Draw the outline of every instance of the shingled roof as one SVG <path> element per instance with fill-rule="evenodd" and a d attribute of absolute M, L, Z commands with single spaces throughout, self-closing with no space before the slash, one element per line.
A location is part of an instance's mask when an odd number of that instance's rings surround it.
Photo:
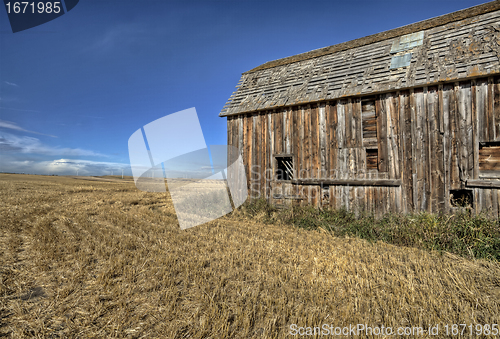
<path fill-rule="evenodd" d="M 357 95 L 361 95 L 426 85 L 442 82 L 500 73 L 500 0 L 484 4 L 398 28 L 347 42 L 266 63 L 247 72 L 243 73 L 236 90 L 231 96 L 219 115 L 225 116 L 300 104 L 330 100 Z"/>

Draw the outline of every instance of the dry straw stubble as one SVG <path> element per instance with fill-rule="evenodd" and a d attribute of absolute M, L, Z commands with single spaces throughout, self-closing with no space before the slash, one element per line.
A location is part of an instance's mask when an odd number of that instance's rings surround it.
<path fill-rule="evenodd" d="M 338 238 L 324 232 L 305 230 L 286 225 L 264 225 L 237 212 L 204 225 L 181 231 L 168 193 L 148 193 L 138 191 L 130 180 L 94 181 L 71 178 L 0 174 L 0 336 L 16 338 L 188 338 L 283 338 L 289 336 L 290 325 L 319 326 L 324 323 L 340 326 L 361 323 L 376 326 L 422 326 L 459 323 L 476 324 L 498 323 L 500 312 L 500 266 L 495 262 L 483 260 L 468 260 L 460 257 L 350 238 Z"/>

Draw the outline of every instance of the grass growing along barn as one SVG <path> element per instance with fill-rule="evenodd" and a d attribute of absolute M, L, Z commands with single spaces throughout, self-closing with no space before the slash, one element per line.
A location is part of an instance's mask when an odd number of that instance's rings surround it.
<path fill-rule="evenodd" d="M 381 241 L 400 246 L 414 247 L 427 250 L 446 251 L 471 259 L 484 258 L 500 262 L 500 220 L 491 218 L 486 214 L 472 215 L 467 208 L 456 214 L 442 215 L 423 213 L 411 214 L 407 215 L 389 214 L 380 219 L 375 219 L 373 214 L 363 214 L 357 216 L 354 212 L 343 210 L 322 210 L 312 207 L 294 207 L 290 209 L 279 209 L 269 205 L 263 200 L 256 200 L 242 208 L 244 215 L 252 218 L 256 218 L 265 223 L 277 223 L 288 224 L 310 230 L 321 228 L 337 236 L 349 236 L 374 241 Z"/>
<path fill-rule="evenodd" d="M 181 231 L 168 193 L 148 193 L 138 191 L 130 180 L 96 181 L 70 178 L 1 174 L 0 182 L 0 336 L 16 338 L 187 338 L 289 338 L 290 325 L 307 326 L 365 324 L 376 326 L 428 326 L 460 323 L 475 324 L 498 323 L 500 312 L 500 265 L 488 251 L 471 247 L 473 255 L 456 250 L 461 256 L 447 252 L 452 241 L 438 236 L 441 248 L 418 244 L 420 235 L 407 244 L 405 237 L 384 235 L 388 228 L 406 222 L 410 225 L 441 225 L 451 227 L 462 219 L 449 220 L 423 215 L 407 217 L 390 216 L 375 225 L 373 232 L 368 229 L 369 222 L 354 218 L 345 212 L 275 211 L 263 206 L 249 205 L 229 215 L 204 225 Z M 495 228 L 480 220 L 486 241 L 495 235 Z M 354 233 L 372 240 L 381 239 L 412 247 L 396 246 L 383 241 L 370 241 L 354 237 Z M 470 248 L 474 235 L 463 234 L 465 248 Z M 435 239 L 428 234 L 442 234 L 422 231 L 422 240 Z M 480 221 L 463 217 L 464 223 Z M 324 229 L 328 224 L 334 232 Z"/>

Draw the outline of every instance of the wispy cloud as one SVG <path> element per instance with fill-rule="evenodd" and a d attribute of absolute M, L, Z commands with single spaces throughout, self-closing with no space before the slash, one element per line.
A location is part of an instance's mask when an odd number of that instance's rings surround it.
<path fill-rule="evenodd" d="M 13 96 L 4 96 L 0 97 L 0 102 L 1 102 L 5 103 L 18 101 L 18 98 Z"/>
<path fill-rule="evenodd" d="M 32 160 L 19 158 L 14 156 L 4 158 L 0 164 L 0 171 L 5 172 L 40 174 L 75 175 L 77 174 L 86 176 L 95 175 L 100 175 L 121 174 L 122 169 L 125 175 L 131 175 L 130 165 L 122 163 L 90 161 L 84 160 L 61 159 L 45 161 Z"/>
<path fill-rule="evenodd" d="M 58 160 L 48 161 L 39 163 L 39 167 L 43 167 L 47 171 L 56 174 L 74 174 L 78 170 L 79 175 L 101 175 L 118 174 L 118 171 L 125 170 L 130 171 L 130 165 L 128 164 L 109 162 L 101 162 L 81 160 L 60 159 Z"/>
<path fill-rule="evenodd" d="M 54 147 L 44 144 L 37 138 L 25 136 L 21 137 L 6 133 L 0 133 L 0 152 L 19 153 L 30 154 L 68 156 L 90 156 L 107 157 L 107 155 L 92 151 L 78 148 L 70 148 Z"/>
<path fill-rule="evenodd" d="M 77 115 L 80 117 L 90 118 L 97 119 L 104 119 L 104 117 L 100 116 L 84 115 Z"/>
<path fill-rule="evenodd" d="M 112 27 L 98 37 L 86 50 L 89 51 L 94 51 L 105 52 L 110 51 L 118 47 L 123 48 L 137 43 L 138 42 L 142 42 L 144 34 L 149 34 L 146 30 L 140 27 L 136 24 L 123 24 Z"/>
<path fill-rule="evenodd" d="M 5 84 L 16 87 L 19 87 L 19 85 L 17 85 L 17 84 L 6 81 L 5 82 L 4 80 Z"/>
<path fill-rule="evenodd" d="M 42 112 L 37 110 L 21 109 L 12 108 L 8 107 L 0 106 L 0 109 L 9 110 L 25 112 Z M 0 101 L 3 101 L 2 97 L 1 99 L 0 97 Z"/>
<path fill-rule="evenodd" d="M 57 138 L 57 136 L 46 134 L 40 133 L 35 131 L 31 131 L 23 128 L 17 125 L 16 123 L 2 120 L 0 120 L 0 128 L 12 129 L 13 130 L 24 132 L 41 135 L 48 136 L 55 138 Z"/>

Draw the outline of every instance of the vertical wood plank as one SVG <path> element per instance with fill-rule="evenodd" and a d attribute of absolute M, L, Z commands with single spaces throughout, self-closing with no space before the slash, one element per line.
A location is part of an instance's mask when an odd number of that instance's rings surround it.
<path fill-rule="evenodd" d="M 460 155 L 461 151 L 460 144 L 459 118 L 458 109 L 458 100 L 459 86 L 456 82 L 449 94 L 450 96 L 449 112 L 450 122 L 450 152 L 451 156 L 450 167 L 450 189 L 457 189 L 461 188 L 460 179 Z"/>
<path fill-rule="evenodd" d="M 319 156 L 319 135 L 318 106 L 314 104 L 311 108 L 310 119 L 311 117 L 311 166 L 312 164 L 311 171 L 311 178 L 319 178 L 320 161 Z"/>
<path fill-rule="evenodd" d="M 267 180 L 266 189 L 266 198 L 269 202 L 271 198 L 271 183 L 273 172 L 273 152 L 274 134 L 272 120 L 272 112 L 268 110 L 266 118 L 267 121 L 266 124 L 267 129 L 266 136 L 267 141 L 266 146 L 266 182 Z"/>
<path fill-rule="evenodd" d="M 445 190 L 443 174 L 443 142 L 442 135 L 440 132 L 440 101 L 442 104 L 442 89 L 435 87 L 433 87 L 428 89 L 428 111 L 430 132 L 429 135 L 429 142 L 431 149 L 430 155 L 431 169 L 430 185 L 431 189 L 431 197 L 432 213 L 444 212 L 444 197 L 445 195 L 444 190 Z"/>
<path fill-rule="evenodd" d="M 247 183 L 246 187 L 249 188 L 249 172 L 248 151 L 248 147 L 249 147 L 247 139 L 248 128 L 247 123 L 247 115 L 243 115 L 242 117 L 243 133 L 243 139 L 242 158 L 244 163 L 246 179 Z"/>
<path fill-rule="evenodd" d="M 394 134 L 393 136 L 392 115 L 394 109 L 392 101 L 392 93 L 386 93 L 384 102 L 385 102 L 386 119 L 387 133 L 386 140 L 387 138 L 387 164 L 388 174 L 390 179 L 394 179 L 395 177 L 396 170 L 394 166 L 394 147 L 393 140 Z"/>
<path fill-rule="evenodd" d="M 436 111 L 437 117 L 436 122 L 438 126 L 436 134 L 436 139 L 437 147 L 434 151 L 437 153 L 436 164 L 436 178 L 437 204 L 437 208 L 436 212 L 441 213 L 445 212 L 446 208 L 446 191 L 448 191 L 446 188 L 446 183 L 444 161 L 445 154 L 444 153 L 444 136 L 443 95 L 443 85 L 438 85 L 437 91 L 435 99 L 437 104 Z"/>
<path fill-rule="evenodd" d="M 498 196 L 497 189 L 492 189 L 491 192 L 491 216 L 494 218 L 498 218 L 498 214 L 499 210 L 498 205 Z"/>
<path fill-rule="evenodd" d="M 299 130 L 300 127 L 299 122 L 299 111 L 298 107 L 292 107 L 292 120 L 293 118 L 292 127 L 292 152 L 291 152 L 294 156 L 294 166 L 293 171 L 294 171 L 293 175 L 294 179 L 298 177 L 298 172 L 300 168 L 299 162 L 300 162 L 298 149 L 302 146 L 300 144 L 299 135 L 300 131 Z"/>
<path fill-rule="evenodd" d="M 493 96 L 492 105 L 492 109 L 495 122 L 495 139 L 496 141 L 500 141 L 500 77 L 496 77 L 492 82 L 492 98 Z"/>
<path fill-rule="evenodd" d="M 253 138 L 253 119 L 252 115 L 247 115 L 246 118 L 246 136 L 247 148 L 247 152 L 246 157 L 247 155 L 248 171 L 248 186 L 250 190 L 250 194 L 249 195 L 251 199 L 252 197 L 252 193 L 251 189 L 252 181 L 252 175 L 251 168 L 253 164 L 252 160 L 253 148 L 252 140 Z"/>
<path fill-rule="evenodd" d="M 327 146 L 328 142 L 327 137 L 327 126 L 326 107 L 326 103 L 321 103 L 318 108 L 319 118 L 319 153 L 320 171 L 319 178 L 324 178 L 328 177 L 327 172 L 328 171 L 327 164 L 328 155 L 327 152 Z"/>
<path fill-rule="evenodd" d="M 466 144 L 467 168 L 466 179 L 473 178 L 474 164 L 474 149 L 479 146 L 473 145 L 473 127 L 472 129 L 473 124 L 472 119 L 473 115 L 472 110 L 472 91 L 471 84 L 468 84 L 468 90 L 465 91 L 465 96 L 466 108 L 465 112 L 466 116 L 465 115 L 466 120 L 465 122 L 467 127 L 466 130 L 466 137 L 465 135 Z"/>
<path fill-rule="evenodd" d="M 346 101 L 344 100 L 339 100 L 336 105 L 337 111 L 337 148 L 341 149 L 345 147 L 345 132 L 346 128 L 345 121 L 346 120 L 345 115 L 345 111 Z"/>
<path fill-rule="evenodd" d="M 418 189 L 417 184 L 418 180 L 417 175 L 417 150 L 416 145 L 417 137 L 416 122 L 417 124 L 416 111 L 416 101 L 415 96 L 414 89 L 410 89 L 409 99 L 410 107 L 410 114 L 411 118 L 410 122 L 411 130 L 411 161 L 412 169 L 411 173 L 412 181 L 412 198 L 413 202 L 412 207 L 412 212 L 416 212 L 418 210 Z"/>
<path fill-rule="evenodd" d="M 243 139 L 244 135 L 243 129 L 244 127 L 243 118 L 244 120 L 243 116 L 239 115 L 238 118 L 238 130 L 239 128 L 238 135 L 239 137 L 238 142 L 238 146 L 240 153 L 241 154 L 242 154 L 244 145 Z"/>
<path fill-rule="evenodd" d="M 440 103 L 441 115 L 443 118 L 443 154 L 444 184 L 444 213 L 450 213 L 450 192 L 451 184 L 450 180 L 451 168 L 451 154 L 452 152 L 450 140 L 450 93 L 453 89 L 451 85 L 445 85 L 441 87 L 440 96 Z"/>
<path fill-rule="evenodd" d="M 487 214 L 487 215 L 491 217 L 492 215 L 493 210 L 492 203 L 492 190 L 490 189 L 485 189 L 484 192 L 484 207 Z"/>
<path fill-rule="evenodd" d="M 389 136 L 390 144 L 388 148 L 391 150 L 391 161 L 390 165 L 394 168 L 391 178 L 400 179 L 401 177 L 400 154 L 399 156 L 400 146 L 400 134 L 399 111 L 398 102 L 399 94 L 391 93 L 388 97 L 387 106 L 390 107 L 390 115 L 388 109 L 388 128 Z M 389 128 L 390 123 L 390 130 Z"/>
<path fill-rule="evenodd" d="M 338 169 L 337 160 L 338 149 L 337 124 L 338 120 L 337 111 L 337 102 L 333 102 L 328 105 L 329 109 L 329 120 L 330 132 L 329 155 L 329 177 L 336 177 L 336 173 Z"/>
<path fill-rule="evenodd" d="M 303 106 L 301 106 L 300 109 L 300 126 L 299 124 L 300 132 L 300 148 L 298 153 L 300 158 L 299 163 L 300 167 L 299 174 L 299 178 L 305 178 L 304 172 L 305 164 L 305 156 L 304 152 L 305 146 L 304 142 L 305 134 L 305 110 Z"/>
<path fill-rule="evenodd" d="M 261 136 L 260 158 L 260 162 L 259 167 L 260 165 L 261 187 L 261 198 L 266 198 L 267 181 L 266 177 L 267 159 L 267 154 L 266 152 L 268 140 L 267 139 L 267 112 L 263 112 L 265 113 L 260 115 L 260 122 L 261 126 L 260 130 Z"/>
<path fill-rule="evenodd" d="M 268 201 L 272 200 L 273 193 L 272 190 L 273 186 L 272 185 L 272 181 L 274 181 L 275 162 L 274 159 L 274 116 L 275 116 L 274 112 L 269 112 L 267 119 L 268 138 L 267 161 L 268 161 L 267 168 L 267 178 L 269 181 L 269 186 L 267 194 Z"/>
<path fill-rule="evenodd" d="M 425 121 L 424 127 L 425 128 L 424 149 L 426 162 L 425 169 L 425 193 L 427 201 L 426 207 L 426 211 L 432 212 L 432 178 L 431 174 L 432 170 L 431 165 L 432 165 L 431 158 L 431 144 L 430 140 L 431 134 L 430 128 L 429 113 L 428 103 L 429 97 L 429 91 L 428 87 L 424 87 L 423 91 L 424 99 L 424 106 L 423 104 Z"/>
<path fill-rule="evenodd" d="M 333 185 L 332 184 L 329 188 L 330 201 L 329 205 L 330 209 L 335 209 L 336 207 L 336 203 L 335 186 Z"/>
<path fill-rule="evenodd" d="M 377 133 L 378 155 L 378 170 L 381 172 L 387 172 L 388 168 L 387 149 L 387 118 L 385 106 L 385 93 L 377 97 L 375 101 L 375 107 L 377 119 Z"/>
<path fill-rule="evenodd" d="M 318 190 L 320 189 L 318 186 L 314 185 L 315 186 L 310 186 L 311 204 L 312 206 L 317 207 L 319 206 L 319 197 Z"/>
<path fill-rule="evenodd" d="M 417 198 L 416 200 L 418 204 L 417 209 L 419 211 L 426 211 L 428 206 L 426 185 L 427 179 L 425 170 L 427 162 L 425 147 L 426 143 L 425 141 L 427 136 L 426 133 L 427 130 L 426 125 L 426 110 L 424 106 L 424 90 L 419 88 L 414 90 L 415 100 L 415 117 L 416 121 L 415 132 L 416 145 L 415 149 L 416 155 Z"/>
<path fill-rule="evenodd" d="M 233 125 L 232 123 L 233 117 L 229 116 L 227 118 L 227 143 L 232 146 L 232 142 L 233 140 L 232 138 L 234 134 L 234 132 L 232 129 Z"/>
<path fill-rule="evenodd" d="M 346 102 L 344 106 L 345 110 L 344 109 L 345 115 L 345 146 L 348 148 L 354 147 L 353 144 L 355 136 L 355 135 L 353 127 L 354 122 L 353 120 L 352 99 L 350 98 L 346 100 Z"/>
<path fill-rule="evenodd" d="M 232 147 L 233 145 L 234 147 L 235 131 L 235 122 L 234 124 L 235 118 L 228 115 L 227 120 L 227 145 L 229 146 L 227 149 L 227 159 L 228 161 L 233 158 L 234 154 Z M 228 170 L 227 173 L 227 180 L 231 182 L 231 181 L 234 182 L 233 171 Z"/>
<path fill-rule="evenodd" d="M 260 141 L 259 134 L 259 126 L 258 121 L 259 123 L 258 117 L 259 118 L 258 114 L 252 114 L 252 141 L 251 164 L 251 192 L 254 199 L 258 198 L 258 192 L 260 192 L 260 182 L 258 178 L 259 146 Z"/>
<path fill-rule="evenodd" d="M 472 140 L 472 149 L 469 149 L 469 152 L 473 152 L 472 178 L 477 179 L 479 178 L 479 148 L 478 143 L 482 137 L 489 138 L 490 132 L 483 129 L 488 129 L 489 122 L 484 110 L 484 89 L 481 82 L 478 85 L 475 80 L 472 80 L 471 85 L 472 85 L 471 96 L 471 110 L 472 118 L 471 116 Z"/>
<path fill-rule="evenodd" d="M 311 147 L 312 149 L 311 141 L 312 143 L 311 134 L 311 108 L 308 104 L 304 112 L 304 122 L 303 120 L 304 128 L 304 137 L 303 141 L 304 153 L 304 169 L 303 167 L 304 178 L 311 179 L 311 169 L 312 165 L 311 156 Z M 309 187 L 307 191 L 309 192 Z"/>
<path fill-rule="evenodd" d="M 254 141 L 253 139 L 254 147 L 254 155 L 253 153 L 254 160 L 253 169 L 252 167 L 254 182 L 254 189 L 256 198 L 259 198 L 262 186 L 261 185 L 260 175 L 261 155 L 262 138 L 261 135 L 262 131 L 261 120 L 260 121 L 261 114 L 255 114 L 254 117 Z"/>
<path fill-rule="evenodd" d="M 429 139 L 428 146 L 429 152 L 428 165 L 429 171 L 428 182 L 430 203 L 430 207 L 429 211 L 436 213 L 437 209 L 437 191 L 435 185 L 437 185 L 437 159 L 440 155 L 434 153 L 437 146 L 437 135 L 438 131 L 436 121 L 437 116 L 436 111 L 437 105 L 435 101 L 436 96 L 435 95 L 436 92 L 435 87 L 428 87 L 426 96 L 427 98 L 427 104 L 426 106 L 428 118 L 428 135 Z"/>
<path fill-rule="evenodd" d="M 487 97 L 486 107 L 487 115 L 492 117 L 491 118 L 491 125 L 490 129 L 491 133 L 490 137 L 490 141 L 495 141 L 497 136 L 496 131 L 496 125 L 497 123 L 493 108 L 494 92 L 494 78 L 492 77 L 487 77 L 489 78 L 485 79 L 486 83 L 486 87 Z M 496 193 L 491 196 L 496 195 Z"/>
<path fill-rule="evenodd" d="M 275 155 L 282 154 L 283 152 L 283 112 L 282 110 L 278 110 L 274 115 L 274 121 L 275 139 L 274 144 L 275 150 L 274 148 Z"/>
<path fill-rule="evenodd" d="M 288 108 L 284 108 L 283 111 L 283 153 L 285 153 L 289 154 L 290 147 L 290 143 L 289 139 L 290 133 L 289 126 L 290 112 Z"/>
<path fill-rule="evenodd" d="M 351 135 L 352 139 L 351 143 L 352 147 L 363 147 L 362 122 L 362 113 L 361 98 L 354 98 L 352 101 L 352 120 L 353 122 L 351 126 Z"/>
<path fill-rule="evenodd" d="M 487 117 L 485 114 L 483 103 L 483 94 L 481 83 L 476 84 L 476 80 L 471 80 L 471 95 L 472 99 L 471 101 L 472 109 L 472 113 L 476 116 L 478 127 L 477 133 L 478 141 L 489 141 L 489 132 L 487 126 L 488 124 Z"/>
<path fill-rule="evenodd" d="M 467 106 L 472 103 L 467 99 L 467 90 L 470 90 L 470 84 L 460 83 L 459 91 L 458 104 L 458 116 L 459 136 L 460 154 L 460 159 L 459 170 L 460 178 L 461 182 L 465 182 L 468 178 L 468 167 L 467 134 Z"/>
<path fill-rule="evenodd" d="M 400 100 L 401 100 L 400 107 L 402 127 L 401 140 L 400 139 L 401 147 L 401 157 L 403 164 L 402 163 L 403 172 L 402 170 L 403 192 L 403 209 L 405 213 L 414 210 L 413 203 L 413 161 L 412 146 L 413 142 L 412 135 L 412 126 L 410 102 L 410 94 L 407 90 L 401 93 Z"/>

